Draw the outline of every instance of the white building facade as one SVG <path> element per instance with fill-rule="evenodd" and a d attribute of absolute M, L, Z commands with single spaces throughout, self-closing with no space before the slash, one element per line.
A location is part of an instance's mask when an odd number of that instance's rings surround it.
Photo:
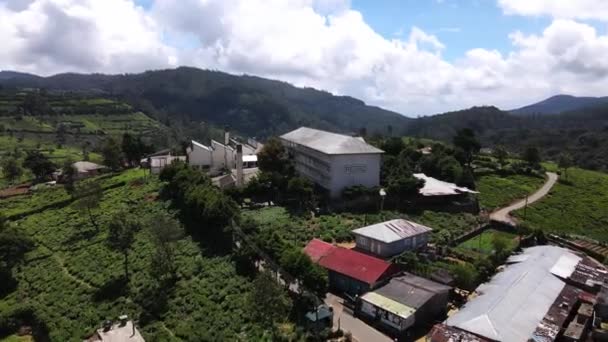
<path fill-rule="evenodd" d="M 379 185 L 380 177 L 381 157 L 384 152 L 366 143 L 363 139 L 309 128 L 302 127 L 280 137 L 283 144 L 293 158 L 296 170 L 299 174 L 309 179 L 329 191 L 331 197 L 339 197 L 345 187 L 360 185 L 367 187 L 374 187 Z"/>

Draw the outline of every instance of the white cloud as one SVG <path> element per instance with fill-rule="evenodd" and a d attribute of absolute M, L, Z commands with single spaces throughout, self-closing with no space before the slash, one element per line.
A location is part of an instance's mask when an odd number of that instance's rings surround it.
<path fill-rule="evenodd" d="M 46 74 L 65 71 L 98 72 L 137 72 L 151 68 L 188 65 L 280 79 L 302 86 L 311 86 L 354 97 L 410 115 L 427 114 L 485 104 L 494 104 L 504 108 L 514 107 L 561 92 L 579 95 L 603 95 L 608 85 L 608 62 L 602 57 L 608 55 L 608 34 L 599 34 L 592 26 L 571 20 L 555 20 L 541 33 L 530 35 L 515 31 L 510 36 L 513 51 L 505 53 L 482 48 L 472 49 L 455 62 L 446 61 L 441 54 L 448 47 L 435 36 L 415 27 L 392 39 L 381 36 L 366 23 L 363 16 L 349 7 L 349 0 L 183 0 L 178 7 L 173 0 L 157 0 L 149 11 L 136 6 L 129 0 L 32 0 L 28 3 L 0 0 L 0 41 L 4 42 L 0 54 L 0 65 L 5 68 Z"/>
<path fill-rule="evenodd" d="M 595 19 L 604 21 L 608 21 L 608 2 L 605 0 L 498 0 L 498 4 L 506 14 L 511 14 L 529 16 L 537 16 L 546 15 L 562 19 Z"/>

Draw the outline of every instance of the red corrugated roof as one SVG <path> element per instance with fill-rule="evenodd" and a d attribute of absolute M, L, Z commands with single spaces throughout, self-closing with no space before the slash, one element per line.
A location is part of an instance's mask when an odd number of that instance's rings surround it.
<path fill-rule="evenodd" d="M 319 260 L 319 265 L 331 270 L 372 285 L 386 276 L 392 274 L 394 269 L 392 264 L 383 260 L 358 252 L 344 248 L 336 247 Z"/>
<path fill-rule="evenodd" d="M 332 250 L 337 247 L 331 244 L 318 239 L 312 239 L 307 245 L 304 249 L 304 252 L 310 257 L 313 262 L 317 263 L 322 257 L 326 255 Z"/>

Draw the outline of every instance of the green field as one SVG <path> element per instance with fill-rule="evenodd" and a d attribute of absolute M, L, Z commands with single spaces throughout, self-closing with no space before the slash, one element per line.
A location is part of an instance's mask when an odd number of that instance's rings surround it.
<path fill-rule="evenodd" d="M 491 254 L 494 248 L 493 245 L 493 241 L 496 237 L 503 238 L 509 241 L 508 249 L 512 249 L 516 248 L 517 244 L 516 235 L 511 233 L 491 229 L 483 232 L 477 236 L 463 242 L 456 247 L 457 249 L 464 250 L 470 250 L 481 253 L 486 254 Z"/>
<path fill-rule="evenodd" d="M 104 244 L 107 234 L 107 223 L 118 210 L 126 210 L 136 217 L 147 217 L 153 212 L 166 210 L 164 204 L 155 199 L 160 185 L 156 177 L 143 177 L 141 171 L 133 170 L 104 180 L 105 184 L 127 181 L 126 185 L 105 191 L 101 207 L 94 212 L 101 229 L 97 232 L 88 219 L 69 203 L 12 222 L 34 239 L 37 248 L 27 254 L 24 263 L 13 271 L 19 282 L 16 290 L 0 300 L 0 321 L 19 308 L 30 307 L 49 329 L 51 341 L 81 341 L 99 327 L 102 321 L 126 314 L 137 319 L 146 340 L 153 341 L 183 340 L 188 341 L 259 340 L 261 331 L 255 322 L 250 321 L 245 311 L 245 300 L 251 288 L 251 280 L 238 275 L 234 264 L 228 256 L 211 256 L 188 236 L 178 242 L 176 259 L 178 279 L 171 291 L 157 292 L 155 279 L 150 270 L 153 246 L 145 230 L 137 234 L 135 243 L 130 255 L 131 282 L 128 287 L 114 285 L 123 273 L 122 256 Z M 18 198 L 17 203 L 10 203 L 10 210 L 17 212 L 43 204 L 65 198 L 65 191 L 58 187 L 36 195 Z M 0 200 L 3 213 L 8 205 Z M 159 314 L 150 316 L 151 309 Z"/>
<path fill-rule="evenodd" d="M 243 211 L 243 216 L 252 218 L 260 224 L 261 228 L 271 230 L 286 240 L 303 245 L 313 238 L 320 238 L 327 241 L 344 242 L 352 242 L 354 239 L 351 230 L 375 223 L 396 218 L 403 218 L 426 225 L 434 229 L 433 236 L 442 231 L 448 231 L 453 236 L 459 235 L 478 225 L 477 217 L 466 213 L 454 214 L 426 211 L 419 215 L 406 215 L 401 213 L 386 211 L 381 214 L 361 214 L 343 213 L 328 215 L 322 215 L 312 218 L 305 218 L 290 215 L 284 207 L 268 207 L 260 209 Z"/>
<path fill-rule="evenodd" d="M 527 227 L 540 229 L 559 234 L 572 234 L 584 236 L 603 242 L 608 241 L 608 175 L 604 173 L 573 168 L 568 170 L 568 180 L 571 184 L 561 181 L 567 178 L 562 174 L 561 179 L 546 197 L 528 207 L 525 221 L 523 218 L 523 210 L 516 211 L 515 216 L 521 220 Z"/>
<path fill-rule="evenodd" d="M 481 207 L 490 210 L 508 205 L 518 199 L 524 198 L 528 194 L 533 193 L 543 185 L 545 179 L 538 177 L 523 175 L 515 175 L 503 176 L 493 174 L 480 176 L 476 181 L 477 189 L 479 193 L 478 197 Z"/>

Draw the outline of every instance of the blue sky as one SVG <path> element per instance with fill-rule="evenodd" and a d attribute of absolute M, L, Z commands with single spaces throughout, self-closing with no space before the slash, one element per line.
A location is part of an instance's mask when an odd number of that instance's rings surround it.
<path fill-rule="evenodd" d="M 443 53 L 444 58 L 452 60 L 462 57 L 466 51 L 475 48 L 495 49 L 504 54 L 511 50 L 511 43 L 508 37 L 510 33 L 518 30 L 528 34 L 540 32 L 552 21 L 550 17 L 529 17 L 504 15 L 494 0 L 445 0 L 440 2 L 436 0 L 385 0 L 381 1 L 367 0 L 352 0 L 352 7 L 362 13 L 367 23 L 384 36 L 389 38 L 400 32 L 406 36 L 412 26 L 416 26 L 431 34 L 436 35 L 446 47 Z"/>

